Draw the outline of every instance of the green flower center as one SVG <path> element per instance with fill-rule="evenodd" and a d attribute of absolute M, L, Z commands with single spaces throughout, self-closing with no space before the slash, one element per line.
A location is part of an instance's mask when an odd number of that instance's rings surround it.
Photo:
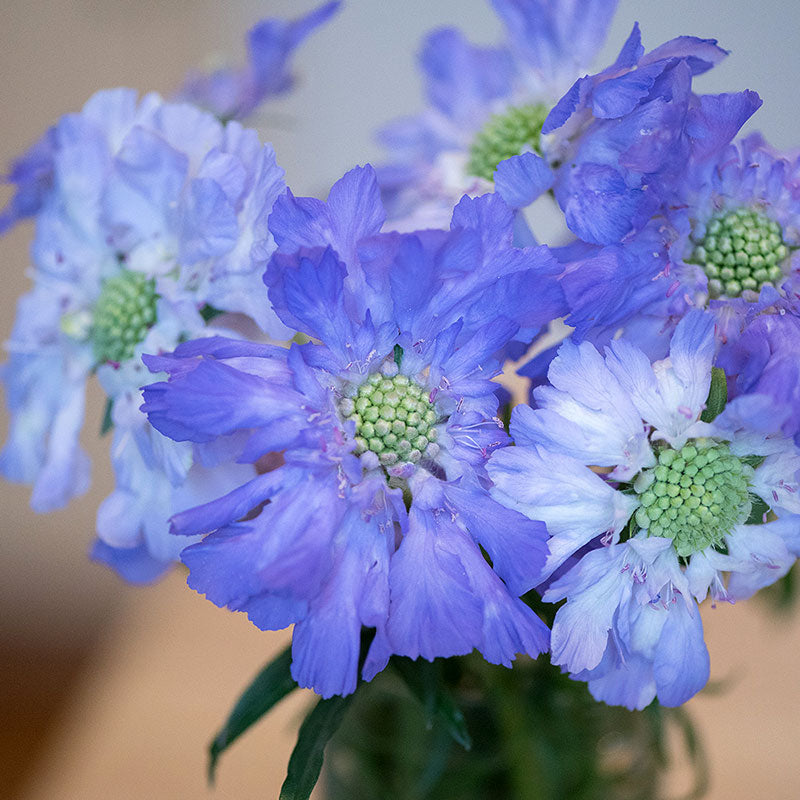
<path fill-rule="evenodd" d="M 783 240 L 781 226 L 760 212 L 746 208 L 740 208 L 712 218 L 706 227 L 705 235 L 701 239 L 693 236 L 694 247 L 688 261 L 702 266 L 708 278 L 709 296 L 714 297 L 738 297 L 746 290 L 757 292 L 766 284 L 778 285 L 784 276 L 781 265 L 789 253 L 789 249 Z"/>
<path fill-rule="evenodd" d="M 435 444 L 438 433 L 434 426 L 438 419 L 438 415 L 428 398 L 426 390 L 405 375 L 399 374 L 389 378 L 379 373 L 374 373 L 356 389 L 354 396 L 343 398 L 339 403 L 339 411 L 343 419 L 352 420 L 356 426 L 356 452 L 360 454 L 369 451 L 374 452 L 385 467 L 399 462 L 417 462 L 424 456 L 435 457 L 439 446 Z"/>
<path fill-rule="evenodd" d="M 144 339 L 148 330 L 156 322 L 156 307 L 157 297 L 154 280 L 140 273 L 124 270 L 119 274 L 104 281 L 99 298 L 94 306 L 91 333 L 94 354 L 98 362 L 123 362 L 133 356 L 136 345 Z"/>
<path fill-rule="evenodd" d="M 636 510 L 635 520 L 639 527 L 648 531 L 648 535 L 673 539 L 675 549 L 679 556 L 687 557 L 711 545 L 720 546 L 724 536 L 748 516 L 751 505 L 748 489 L 753 468 L 731 453 L 727 445 L 696 439 L 679 450 L 667 448 L 660 452 L 657 465 L 653 469 L 644 470 L 635 483 L 635 490 L 640 496 L 641 506 Z"/>
<path fill-rule="evenodd" d="M 509 108 L 505 113 L 491 116 L 483 128 L 476 136 L 470 149 L 467 170 L 471 175 L 493 181 L 495 169 L 501 161 L 521 153 L 530 148 L 541 155 L 540 139 L 542 127 L 548 113 L 547 107 L 541 104 L 531 104 L 522 106 Z"/>

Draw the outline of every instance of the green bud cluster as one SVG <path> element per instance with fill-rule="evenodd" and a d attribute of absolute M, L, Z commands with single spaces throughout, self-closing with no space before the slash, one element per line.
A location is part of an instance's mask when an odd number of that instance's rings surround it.
<path fill-rule="evenodd" d="M 122 362 L 133 356 L 136 345 L 144 339 L 148 330 L 156 322 L 156 305 L 157 297 L 154 280 L 140 273 L 124 270 L 119 274 L 104 281 L 99 298 L 94 306 L 91 333 L 94 354 L 99 364 L 107 361 Z"/>
<path fill-rule="evenodd" d="M 436 423 L 438 416 L 427 396 L 427 391 L 402 373 L 389 377 L 374 372 L 357 390 L 352 397 L 345 397 L 339 403 L 339 411 L 343 419 L 352 420 L 356 426 L 356 452 L 360 454 L 369 451 L 374 452 L 385 467 L 399 462 L 418 462 L 424 455 L 433 459 L 438 452 Z"/>
<path fill-rule="evenodd" d="M 783 241 L 781 226 L 760 212 L 746 208 L 741 208 L 713 217 L 706 227 L 704 238 L 700 240 L 693 237 L 695 245 L 688 261 L 700 265 L 707 275 L 710 297 L 739 297 L 744 290 L 758 291 L 766 284 L 778 285 L 784 276 L 781 265 L 790 251 Z"/>
<path fill-rule="evenodd" d="M 541 104 L 531 104 L 522 106 L 509 108 L 505 113 L 492 116 L 475 138 L 470 149 L 467 171 L 472 175 L 493 181 L 495 170 L 500 162 L 513 156 L 518 155 L 529 148 L 541 154 L 540 140 L 542 127 L 548 113 L 547 107 Z"/>
<path fill-rule="evenodd" d="M 687 557 L 711 545 L 720 546 L 725 535 L 748 515 L 751 503 L 747 489 L 754 470 L 731 453 L 728 445 L 704 440 L 694 440 L 679 450 L 667 448 L 660 452 L 657 465 L 641 474 L 634 485 L 641 503 L 635 515 L 635 522 L 650 535 L 671 538 L 678 556 Z"/>

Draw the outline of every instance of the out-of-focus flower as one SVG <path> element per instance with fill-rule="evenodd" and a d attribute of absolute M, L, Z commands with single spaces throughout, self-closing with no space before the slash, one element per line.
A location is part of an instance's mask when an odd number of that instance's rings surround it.
<path fill-rule="evenodd" d="M 617 4 L 616 0 L 493 0 L 492 4 L 506 28 L 507 40 L 498 47 L 474 47 L 455 29 L 436 30 L 425 39 L 420 58 L 430 107 L 420 115 L 402 118 L 386 126 L 380 133 L 381 142 L 393 152 L 392 163 L 381 168 L 381 181 L 394 228 L 445 227 L 453 204 L 464 193 L 476 194 L 491 190 L 493 180 L 506 200 L 514 207 L 526 205 L 553 183 L 542 159 L 541 128 L 550 108 L 575 79 L 589 67 L 602 44 Z M 494 173 L 501 161 L 525 153 L 526 157 L 507 175 Z"/>
<path fill-rule="evenodd" d="M 313 31 L 332 17 L 341 5 L 338 1 L 326 3 L 297 20 L 265 19 L 256 24 L 247 34 L 247 64 L 242 68 L 225 67 L 209 72 L 194 71 L 190 72 L 176 99 L 190 102 L 211 112 L 224 121 L 243 118 L 249 115 L 267 98 L 284 93 L 292 88 L 295 81 L 290 69 L 290 60 L 296 49 Z"/>
<path fill-rule="evenodd" d="M 178 445 L 154 433 L 138 411 L 139 388 L 144 381 L 140 353 L 171 349 L 184 338 L 209 335 L 206 319 L 222 310 L 249 315 L 271 335 L 286 336 L 286 329 L 269 310 L 260 270 L 253 262 L 254 241 L 261 259 L 274 247 L 266 222 L 275 197 L 285 188 L 270 145 L 261 146 L 255 133 L 234 122 L 225 125 L 191 105 L 167 103 L 153 93 L 139 100 L 133 90 L 119 89 L 97 93 L 78 114 L 65 115 L 46 136 L 50 178 L 43 185 L 32 168 L 27 175 L 39 189 L 32 257 L 33 290 L 20 300 L 18 316 L 8 346 L 11 358 L 2 371 L 12 417 L 8 440 L 0 456 L 0 469 L 6 478 L 33 484 L 32 506 L 40 512 L 58 508 L 87 487 L 89 464 L 78 440 L 83 421 L 86 380 L 95 372 L 109 399 L 108 415 L 115 428 L 112 455 L 118 487 L 99 509 L 98 533 L 107 545 L 122 549 L 121 558 L 140 545 L 163 567 L 180 549 L 168 535 L 166 521 L 206 478 L 206 468 L 222 483 L 253 473 L 250 467 L 214 467 L 186 444 Z"/>

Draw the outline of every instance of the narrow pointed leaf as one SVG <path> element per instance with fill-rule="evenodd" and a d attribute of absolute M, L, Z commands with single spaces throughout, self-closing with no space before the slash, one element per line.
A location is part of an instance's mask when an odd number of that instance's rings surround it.
<path fill-rule="evenodd" d="M 100 430 L 100 436 L 103 436 L 109 432 L 113 427 L 113 419 L 112 415 L 113 409 L 113 398 L 107 398 Z"/>
<path fill-rule="evenodd" d="M 711 422 L 723 411 L 727 402 L 727 382 L 725 372 L 721 368 L 712 367 L 712 377 L 708 397 L 706 401 L 706 406 L 701 415 L 702 422 Z"/>
<path fill-rule="evenodd" d="M 323 764 L 325 746 L 340 725 L 346 711 L 353 699 L 353 695 L 343 696 L 334 696 L 328 699 L 321 699 L 308 715 L 301 726 L 296 744 L 289 761 L 287 775 L 280 792 L 280 800 L 308 800 L 316 784 Z"/>
<path fill-rule="evenodd" d="M 284 697 L 298 686 L 290 674 L 291 656 L 291 646 L 287 648 L 260 672 L 240 697 L 230 714 L 224 726 L 209 745 L 208 782 L 213 782 L 217 762 L 221 754 L 238 738 Z"/>

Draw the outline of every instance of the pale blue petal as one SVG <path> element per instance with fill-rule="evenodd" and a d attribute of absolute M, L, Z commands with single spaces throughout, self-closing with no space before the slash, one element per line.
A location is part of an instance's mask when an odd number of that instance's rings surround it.
<path fill-rule="evenodd" d="M 630 578 L 620 571 L 627 548 L 612 546 L 589 552 L 564 576 L 553 583 L 542 597 L 548 603 L 567 597 L 567 603 L 558 610 L 551 633 L 551 658 L 553 663 L 563 666 L 571 672 L 594 669 L 600 663 L 606 648 L 615 612 L 630 596 Z"/>
<path fill-rule="evenodd" d="M 551 536 L 549 542 L 550 554 L 541 577 L 546 578 L 574 552 L 601 534 L 618 535 L 638 505 L 638 500 L 633 497 L 620 493 L 580 462 L 562 454 L 539 452 L 533 448 L 519 447 L 499 449 L 492 456 L 486 468 L 495 486 L 489 491 L 499 502 L 524 514 L 531 519 L 544 521 Z"/>
<path fill-rule="evenodd" d="M 653 673 L 656 682 L 659 702 L 663 705 L 670 707 L 679 706 L 688 700 L 705 686 L 709 678 L 710 664 L 709 655 L 703 637 L 703 630 L 699 610 L 692 600 L 693 614 L 678 595 L 670 608 L 661 635 L 653 664 Z"/>

